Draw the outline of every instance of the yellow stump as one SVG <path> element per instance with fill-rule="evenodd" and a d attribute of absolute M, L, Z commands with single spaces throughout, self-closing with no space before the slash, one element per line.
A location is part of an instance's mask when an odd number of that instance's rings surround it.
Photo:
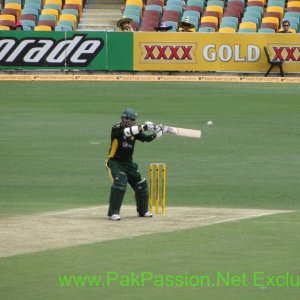
<path fill-rule="evenodd" d="M 155 213 L 158 214 L 159 212 L 159 208 L 160 196 L 161 194 L 161 211 L 163 215 L 165 213 L 166 201 L 166 164 L 164 163 L 152 163 L 150 164 L 149 173 L 149 185 L 150 183 L 149 192 L 149 210 L 152 214 L 153 204 L 153 196 L 155 192 Z M 154 166 L 155 168 L 155 182 L 154 179 Z M 160 183 L 160 176 L 161 178 L 161 186 Z"/>
<path fill-rule="evenodd" d="M 151 214 L 152 212 L 153 196 L 153 164 L 150 164 L 149 175 L 149 186 L 150 184 L 149 191 L 149 210 Z"/>

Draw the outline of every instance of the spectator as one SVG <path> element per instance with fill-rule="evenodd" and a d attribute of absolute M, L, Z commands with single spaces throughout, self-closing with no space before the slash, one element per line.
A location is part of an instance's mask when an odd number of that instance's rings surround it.
<path fill-rule="evenodd" d="M 293 33 L 293 32 L 290 28 L 290 24 L 289 20 L 284 20 L 282 24 L 282 28 L 280 29 L 278 33 Z"/>
<path fill-rule="evenodd" d="M 166 22 L 162 22 L 159 26 L 154 29 L 158 32 L 166 32 L 172 29 L 174 27 L 172 26 L 167 26 Z"/>
<path fill-rule="evenodd" d="M 118 31 L 127 32 L 132 32 L 134 31 L 132 25 L 130 24 L 134 21 L 130 18 L 124 17 L 121 18 L 123 19 L 120 19 L 117 23 Z"/>
<path fill-rule="evenodd" d="M 23 26 L 21 22 L 16 22 L 14 26 L 13 25 L 13 30 L 23 31 L 21 30 L 23 30 Z"/>
<path fill-rule="evenodd" d="M 189 18 L 187 18 L 177 24 L 179 25 L 179 30 L 177 31 L 182 32 L 196 32 L 195 25 L 190 22 Z"/>

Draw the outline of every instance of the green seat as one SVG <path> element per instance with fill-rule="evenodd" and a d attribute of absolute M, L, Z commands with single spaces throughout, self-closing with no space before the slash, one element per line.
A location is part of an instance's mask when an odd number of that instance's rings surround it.
<path fill-rule="evenodd" d="M 130 14 L 131 15 L 135 15 L 139 17 L 141 17 L 141 7 L 137 5 L 126 5 L 124 10 L 123 15 L 125 15 L 126 16 Z"/>
<path fill-rule="evenodd" d="M 222 20 L 220 24 L 220 28 L 227 27 L 234 28 L 237 32 L 237 28 L 238 26 L 235 22 L 225 21 Z"/>
<path fill-rule="evenodd" d="M 39 21 L 43 20 L 50 21 L 54 21 L 56 24 L 56 19 L 55 15 L 46 14 L 44 15 L 40 15 L 39 17 Z"/>
<path fill-rule="evenodd" d="M 242 18 L 242 22 L 251 22 L 256 23 L 258 29 L 260 27 L 260 23 L 261 23 L 259 19 L 256 17 L 249 16 L 245 16 Z"/>
<path fill-rule="evenodd" d="M 162 6 L 156 5 L 155 5 L 146 5 L 145 8 L 145 10 L 151 10 L 160 12 L 160 14 L 161 16 L 163 11 Z"/>
<path fill-rule="evenodd" d="M 15 3 L 22 4 L 21 0 L 5 0 L 5 2 L 4 0 L 5 4 L 10 3 Z"/>
<path fill-rule="evenodd" d="M 27 7 L 23 8 L 22 13 L 21 11 L 21 15 L 31 15 L 35 17 L 36 22 L 37 22 L 39 15 L 39 11 L 35 9 L 31 8 L 25 8 Z"/>
<path fill-rule="evenodd" d="M 55 31 L 65 31 L 63 32 L 68 31 L 73 31 L 73 27 L 66 25 L 58 25 L 55 27 Z"/>
<path fill-rule="evenodd" d="M 139 16 L 128 14 L 130 15 L 126 15 L 126 17 L 130 18 L 135 22 L 138 27 L 139 28 L 141 24 L 141 18 Z"/>
<path fill-rule="evenodd" d="M 262 16 L 263 15 L 259 12 L 255 10 L 246 10 L 244 14 L 244 17 L 254 17 L 258 18 L 261 23 Z"/>
<path fill-rule="evenodd" d="M 61 12 L 62 16 L 64 14 L 71 14 L 75 15 L 77 19 L 77 23 L 79 23 L 79 15 L 77 10 L 73 9 L 63 9 Z"/>
<path fill-rule="evenodd" d="M 296 17 L 294 17 L 287 15 L 288 16 L 285 15 L 283 19 L 284 20 L 290 20 L 288 21 L 293 22 L 299 24 L 300 23 L 300 19 Z"/>
<path fill-rule="evenodd" d="M 271 28 L 259 28 L 258 31 L 258 33 L 275 33 L 275 30 Z"/>
<path fill-rule="evenodd" d="M 59 20 L 57 24 L 57 26 L 68 26 L 72 28 L 72 32 L 74 29 L 74 22 L 67 20 Z"/>
<path fill-rule="evenodd" d="M 178 5 L 182 7 L 183 6 L 183 2 L 180 0 L 167 0 L 167 3 L 165 4 L 171 4 Z"/>
<path fill-rule="evenodd" d="M 228 2 L 235 1 L 240 2 L 244 4 L 245 4 L 245 0 L 228 0 Z"/>
<path fill-rule="evenodd" d="M 206 3 L 206 1 L 204 0 L 187 0 L 187 6 L 201 6 L 202 10 L 203 9 Z"/>
<path fill-rule="evenodd" d="M 33 28 L 31 26 L 23 25 L 23 31 L 33 31 Z"/>
<path fill-rule="evenodd" d="M 211 27 L 200 27 L 198 30 L 198 32 L 215 32 L 215 28 Z"/>
<path fill-rule="evenodd" d="M 261 16 L 262 14 L 263 16 L 264 10 L 262 7 L 258 6 L 248 6 L 246 10 L 247 11 L 254 11 L 252 10 L 259 12 L 260 12 Z"/>
<path fill-rule="evenodd" d="M 43 5 L 43 0 L 25 0 L 25 4 L 30 3 L 36 3 L 40 5 L 41 8 Z"/>
<path fill-rule="evenodd" d="M 179 5 L 173 4 L 167 4 L 165 7 L 166 10 L 178 11 L 180 14 L 181 17 L 183 12 L 183 7 Z"/>
<path fill-rule="evenodd" d="M 206 6 L 222 6 L 220 7 L 224 8 L 224 3 L 223 1 L 215 0 L 208 0 L 206 4 Z"/>
<path fill-rule="evenodd" d="M 27 27 L 31 27 L 32 31 L 36 24 L 33 20 L 22 20 L 20 21 L 24 27 L 25 24 Z"/>
<path fill-rule="evenodd" d="M 58 11 L 59 13 L 61 12 L 61 8 L 59 4 L 51 3 L 47 3 L 49 4 L 45 4 L 43 8 L 46 9 L 54 9 Z"/>
<path fill-rule="evenodd" d="M 36 3 L 31 3 L 31 2 L 29 3 L 25 3 L 24 8 L 31 8 L 37 10 L 40 15 L 41 12 L 41 8 L 40 4 Z"/>
<path fill-rule="evenodd" d="M 176 32 L 178 29 L 178 23 L 174 21 L 165 21 L 167 27 L 168 26 L 172 26 L 172 29 L 168 30 L 170 32 Z"/>
<path fill-rule="evenodd" d="M 226 17 L 222 17 L 221 22 L 231 22 L 235 23 L 236 27 L 236 29 L 239 23 L 239 19 L 237 17 L 229 16 L 224 16 Z"/>
<path fill-rule="evenodd" d="M 296 29 L 295 30 L 297 34 L 299 31 L 299 22 L 298 24 L 293 22 L 290 22 L 290 28 Z"/>
<path fill-rule="evenodd" d="M 300 12 L 286 12 L 283 17 L 283 19 L 285 19 L 289 17 L 294 17 L 299 19 L 300 17 Z"/>
<path fill-rule="evenodd" d="M 185 11 L 184 10 L 183 15 L 182 17 L 184 18 L 192 16 L 192 17 L 196 17 L 198 20 L 199 22 L 200 16 L 200 12 L 196 11 Z"/>
<path fill-rule="evenodd" d="M 267 3 L 267 7 L 271 7 L 273 6 L 285 8 L 285 1 L 271 0 L 269 0 Z"/>
<path fill-rule="evenodd" d="M 256 33 L 256 31 L 252 28 L 241 28 L 237 31 L 240 33 Z"/>

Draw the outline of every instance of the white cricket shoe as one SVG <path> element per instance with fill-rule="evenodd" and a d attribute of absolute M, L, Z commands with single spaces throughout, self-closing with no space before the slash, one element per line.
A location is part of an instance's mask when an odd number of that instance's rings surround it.
<path fill-rule="evenodd" d="M 145 213 L 144 216 L 144 217 L 148 217 L 149 218 L 153 217 L 153 213 L 152 215 L 149 211 Z"/>
<path fill-rule="evenodd" d="M 111 216 L 109 216 L 109 220 L 116 221 L 120 221 L 121 219 L 121 218 L 118 214 L 114 214 Z"/>

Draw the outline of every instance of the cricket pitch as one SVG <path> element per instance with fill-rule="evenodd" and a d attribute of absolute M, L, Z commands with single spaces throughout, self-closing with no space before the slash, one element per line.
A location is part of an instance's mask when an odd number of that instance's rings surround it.
<path fill-rule="evenodd" d="M 0 257 L 6 257 L 48 250 L 93 243 L 103 241 L 135 237 L 150 234 L 175 231 L 198 227 L 259 217 L 280 213 L 288 212 L 289 211 L 273 210 L 242 209 L 187 207 L 167 207 L 165 215 L 158 214 L 151 218 L 137 218 L 135 207 L 124 205 L 121 212 L 122 220 L 117 222 L 109 221 L 106 216 L 107 210 L 107 206 L 101 206 L 72 209 L 62 211 L 37 214 L 0 219 Z"/>

